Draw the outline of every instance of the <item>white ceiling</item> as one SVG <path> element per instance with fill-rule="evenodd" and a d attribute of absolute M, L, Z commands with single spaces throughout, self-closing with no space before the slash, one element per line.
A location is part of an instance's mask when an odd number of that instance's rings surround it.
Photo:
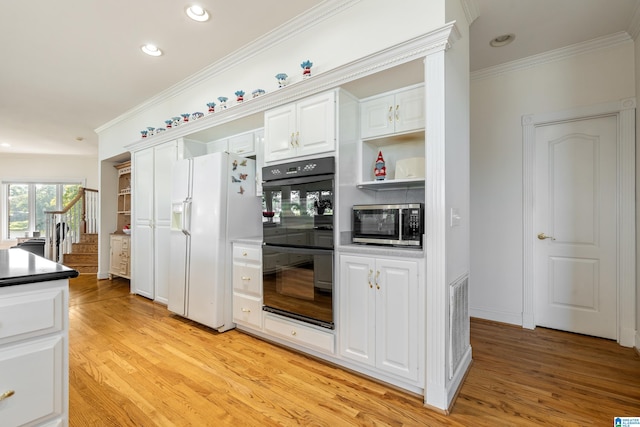
<path fill-rule="evenodd" d="M 242 1 L 198 0 L 200 4 L 212 13 L 213 19 L 205 23 L 191 22 L 183 12 L 190 1 L 162 0 L 110 0 L 106 1 L 30 0 L 3 2 L 0 21 L 0 144 L 7 143 L 12 147 L 0 147 L 0 153 L 32 153 L 94 155 L 98 152 L 95 129 L 264 34 L 323 2 L 323 0 L 246 0 Z M 465 0 L 478 16 L 470 28 L 471 71 L 514 60 L 633 28 L 639 0 Z M 499 49 L 489 47 L 489 40 L 504 33 L 514 33 L 517 37 L 512 44 Z M 138 48 L 148 41 L 158 45 L 166 54 L 156 59 L 142 54 Z"/>

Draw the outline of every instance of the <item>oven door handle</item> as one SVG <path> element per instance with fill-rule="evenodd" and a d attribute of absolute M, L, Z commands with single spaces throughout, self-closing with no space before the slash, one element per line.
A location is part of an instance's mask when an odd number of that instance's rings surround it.
<path fill-rule="evenodd" d="M 277 252 L 286 253 L 290 253 L 310 255 L 332 255 L 334 251 L 333 249 L 321 248 L 294 247 L 290 246 L 285 246 L 275 245 L 263 243 L 263 250 L 272 250 Z"/>
<path fill-rule="evenodd" d="M 298 177 L 288 177 L 280 179 L 272 180 L 263 180 L 263 189 L 275 187 L 277 189 L 282 186 L 287 185 L 296 185 L 300 184 L 313 183 L 328 180 L 333 180 L 335 175 L 333 174 L 325 174 L 323 175 L 308 176 Z"/>

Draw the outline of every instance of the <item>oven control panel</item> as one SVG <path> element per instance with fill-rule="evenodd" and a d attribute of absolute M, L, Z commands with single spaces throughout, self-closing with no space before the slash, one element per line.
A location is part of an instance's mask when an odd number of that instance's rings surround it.
<path fill-rule="evenodd" d="M 309 160 L 305 160 L 282 164 L 269 166 L 264 167 L 262 171 L 262 177 L 265 182 L 281 179 L 296 177 L 321 175 L 328 174 L 333 174 L 335 171 L 335 161 L 334 157 L 327 157 Z"/>

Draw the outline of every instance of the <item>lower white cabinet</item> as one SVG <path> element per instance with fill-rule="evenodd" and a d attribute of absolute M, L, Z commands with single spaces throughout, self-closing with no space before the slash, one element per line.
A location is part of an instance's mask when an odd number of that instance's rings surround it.
<path fill-rule="evenodd" d="M 416 383 L 420 382 L 419 373 L 420 328 L 419 269 L 418 261 L 348 255 L 340 255 L 340 317 L 339 330 L 341 356 L 383 373 Z"/>
<path fill-rule="evenodd" d="M 68 281 L 66 280 L 0 287 L 0 426 L 47 426 L 51 425 L 60 426 L 68 425 Z"/>
<path fill-rule="evenodd" d="M 234 322 L 262 330 L 262 260 L 261 241 L 254 244 L 238 243 L 233 243 L 233 316 Z"/>
<path fill-rule="evenodd" d="M 109 276 L 110 280 L 114 276 L 118 276 L 130 279 L 130 235 L 112 234 L 110 236 L 110 261 Z"/>

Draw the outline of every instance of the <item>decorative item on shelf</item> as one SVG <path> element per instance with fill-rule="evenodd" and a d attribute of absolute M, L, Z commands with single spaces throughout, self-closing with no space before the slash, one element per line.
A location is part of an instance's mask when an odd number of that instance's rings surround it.
<path fill-rule="evenodd" d="M 156 128 L 155 133 L 158 134 L 162 132 L 166 131 L 166 129 L 162 127 L 158 128 Z"/>
<path fill-rule="evenodd" d="M 210 102 L 206 104 L 208 108 L 208 113 L 214 113 L 215 111 L 215 106 L 216 106 L 215 102 Z"/>
<path fill-rule="evenodd" d="M 280 73 L 275 76 L 276 80 L 277 78 L 279 88 L 285 87 L 287 85 L 287 81 L 288 75 L 285 73 Z"/>
<path fill-rule="evenodd" d="M 303 79 L 309 78 L 311 75 L 311 68 L 313 65 L 313 63 L 311 61 L 307 60 L 300 64 L 302 69 L 303 69 L 303 74 L 302 72 Z"/>
<path fill-rule="evenodd" d="M 257 89 L 252 92 L 252 97 L 255 98 L 266 93 L 265 92 L 263 89 Z"/>
<path fill-rule="evenodd" d="M 223 96 L 219 97 L 218 98 L 218 99 L 220 103 L 220 108 L 224 109 L 228 108 L 227 107 L 226 103 L 228 99 L 227 97 L 221 97 Z"/>
<path fill-rule="evenodd" d="M 141 132 L 140 130 L 141 136 L 142 138 L 146 138 L 148 135 L 148 131 L 146 130 L 142 130 Z"/>
<path fill-rule="evenodd" d="M 132 233 L 131 232 L 130 225 L 128 224 L 124 226 L 122 232 L 123 230 L 123 233 L 128 235 Z"/>
<path fill-rule="evenodd" d="M 185 123 L 189 122 L 189 120 L 190 114 L 188 113 L 183 113 L 181 114 L 183 123 Z"/>
<path fill-rule="evenodd" d="M 375 179 L 379 181 L 384 180 L 385 180 L 386 176 L 386 171 L 385 162 L 383 157 L 381 151 L 379 151 L 378 156 L 375 163 L 374 170 Z"/>
<path fill-rule="evenodd" d="M 148 136 L 153 136 L 155 133 L 155 128 L 153 127 L 147 127 L 148 132 Z"/>
<path fill-rule="evenodd" d="M 239 90 L 235 92 L 237 99 L 236 99 L 238 103 L 239 103 L 243 102 L 244 98 L 245 91 Z"/>
<path fill-rule="evenodd" d="M 172 119 L 173 127 L 177 127 L 181 122 L 181 117 L 175 116 L 176 117 L 172 117 Z"/>
<path fill-rule="evenodd" d="M 196 120 L 201 118 L 205 116 L 204 115 L 202 112 L 194 112 L 193 114 L 192 112 L 191 118 L 192 120 Z"/>
<path fill-rule="evenodd" d="M 172 127 L 173 121 L 172 119 L 168 119 L 164 121 L 165 125 L 166 125 L 166 129 L 171 129 Z"/>

